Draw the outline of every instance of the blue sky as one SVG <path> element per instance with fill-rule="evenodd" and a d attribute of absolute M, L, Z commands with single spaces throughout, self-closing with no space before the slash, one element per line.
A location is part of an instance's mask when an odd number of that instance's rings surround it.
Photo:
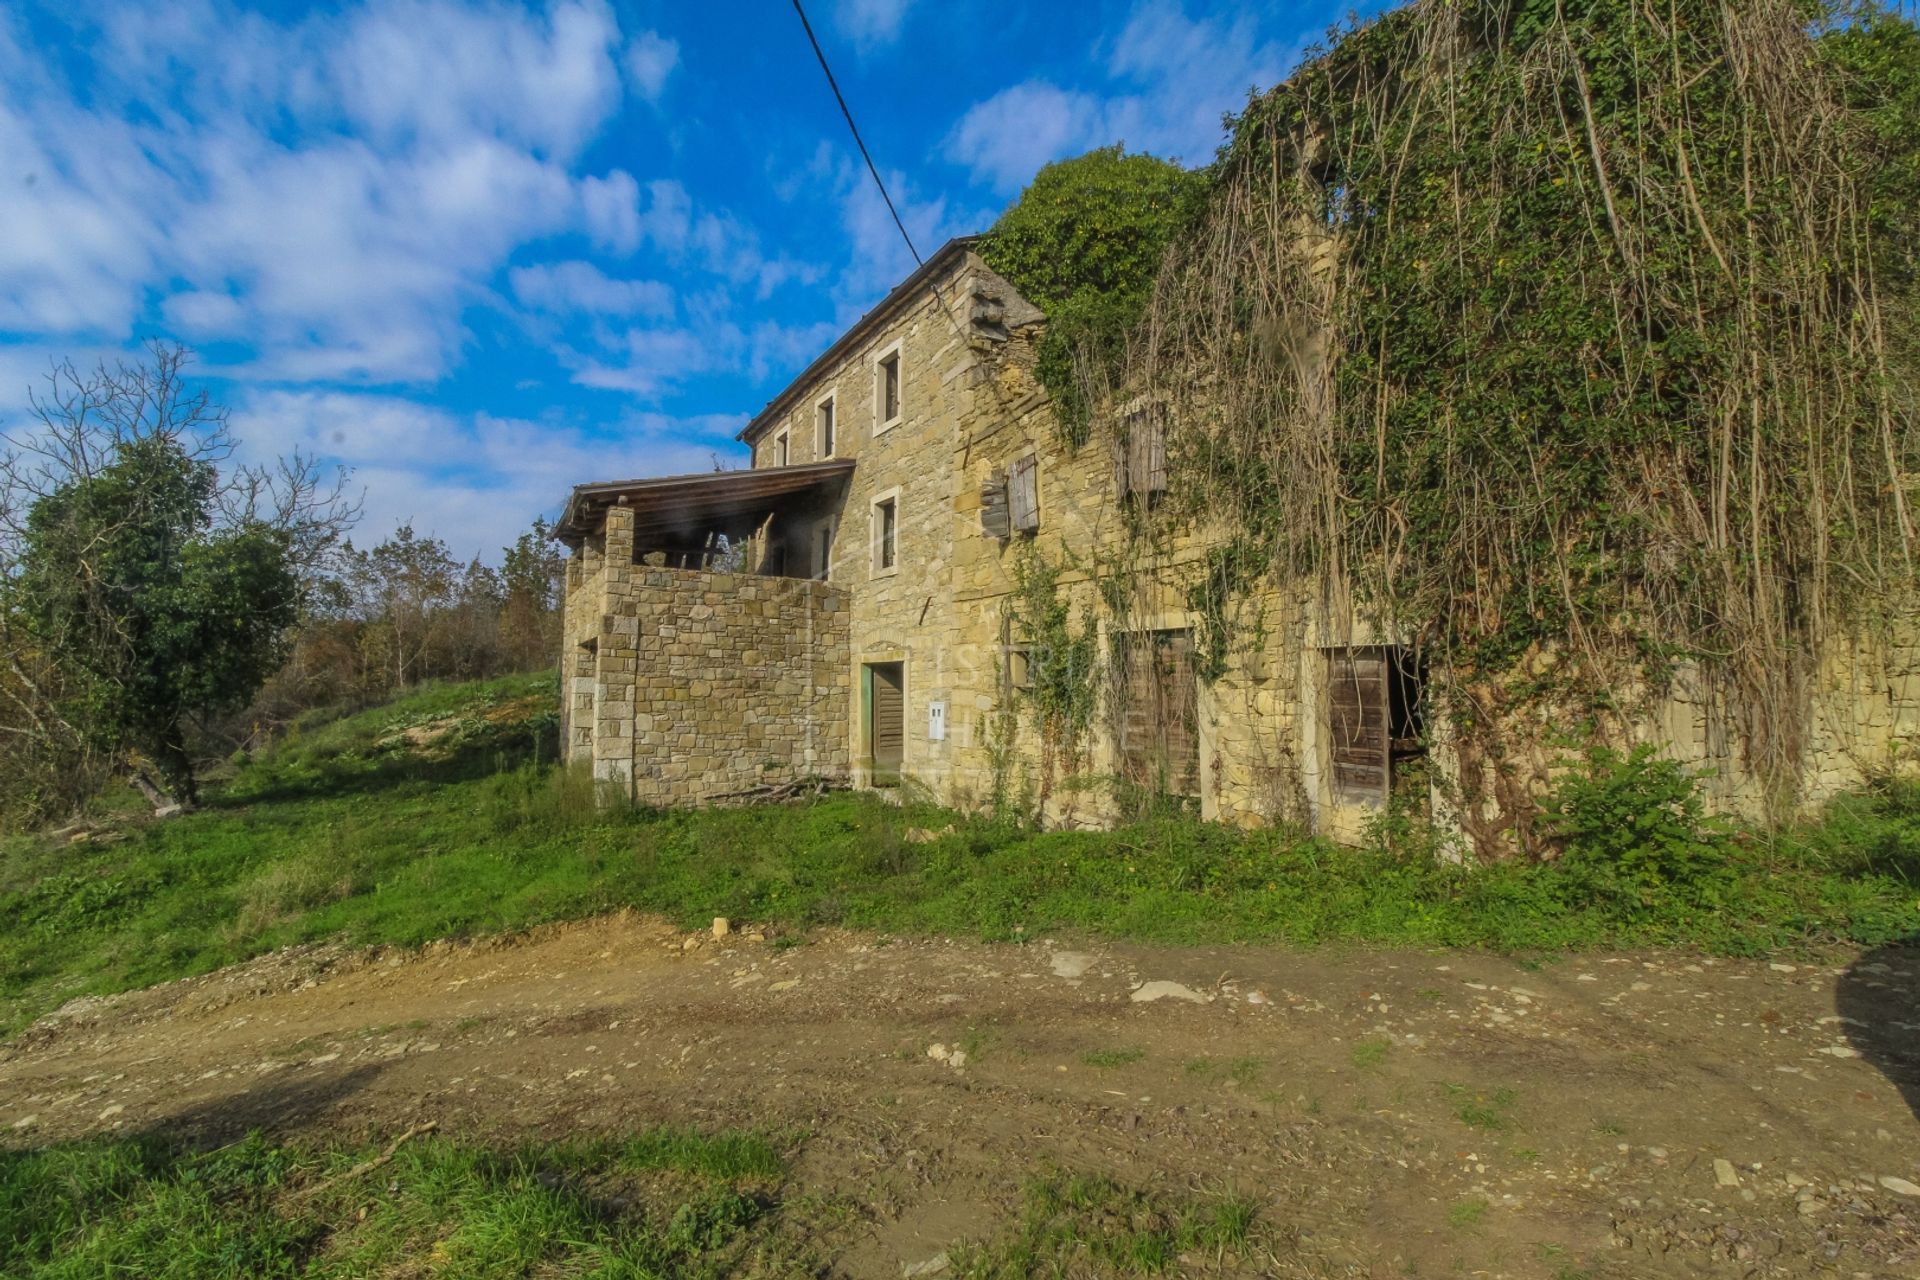
<path fill-rule="evenodd" d="M 576 482 L 695 470 L 743 461 L 732 434 L 912 265 L 851 144 L 788 0 L 521 4 L 413 0 L 357 5 L 247 7 L 196 0 L 113 5 L 29 2 L 0 9 L 0 424 L 19 422 L 28 387 L 56 356 L 91 364 L 158 337 L 192 345 L 252 457 L 304 449 L 351 468 L 367 505 L 359 540 L 374 541 L 405 519 L 487 559 Z M 812 0 L 808 11 L 921 251 L 988 225 L 1043 162 L 1111 142 L 1202 163 L 1220 140 L 1219 115 L 1284 75 L 1346 5 L 1155 0 L 989 5 L 970 0 Z"/>

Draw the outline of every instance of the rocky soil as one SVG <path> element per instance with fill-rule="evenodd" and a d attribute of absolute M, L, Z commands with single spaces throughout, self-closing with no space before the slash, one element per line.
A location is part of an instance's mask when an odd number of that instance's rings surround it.
<path fill-rule="evenodd" d="M 387 1136 L 429 1119 L 451 1135 L 494 1141 L 659 1124 L 770 1126 L 798 1134 L 793 1199 L 836 1208 L 809 1218 L 842 1276 L 915 1275 L 957 1243 L 995 1240 L 1017 1219 L 1022 1188 L 1037 1171 L 1090 1171 L 1169 1196 L 1232 1189 L 1251 1195 L 1281 1241 L 1262 1271 L 1297 1276 L 1920 1276 L 1920 952 L 1844 953 L 1796 963 L 1716 960 L 1683 953 L 1586 956 L 1535 964 L 1481 954 L 1231 948 L 1175 951 L 1047 939 L 1011 946 L 829 934 L 770 939 L 750 926 L 685 936 L 654 920 L 621 916 L 483 944 L 437 944 L 414 954 L 302 948 L 214 974 L 112 999 L 78 1001 L 0 1048 L 0 1142 L 17 1147 L 102 1132 L 183 1131 L 212 1139 L 261 1125 L 289 1135 Z"/>

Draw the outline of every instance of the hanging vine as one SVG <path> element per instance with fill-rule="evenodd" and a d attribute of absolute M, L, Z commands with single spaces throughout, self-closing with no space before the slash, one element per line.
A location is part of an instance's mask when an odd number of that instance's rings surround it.
<path fill-rule="evenodd" d="M 1484 852 L 1510 843 L 1531 817 L 1534 787 L 1498 754 L 1504 729 L 1552 699 L 1619 708 L 1687 660 L 1728 689 L 1750 767 L 1789 800 L 1802 756 L 1811 655 L 1837 626 L 1861 626 L 1913 587 L 1920 449 L 1915 430 L 1916 308 L 1910 249 L 1885 242 L 1893 208 L 1920 206 L 1920 184 L 1888 156 L 1913 138 L 1870 123 L 1848 74 L 1808 30 L 1808 6 L 1786 0 L 1422 0 L 1343 36 L 1238 119 L 1200 224 L 1172 247 L 1118 383 L 1101 376 L 1089 397 L 1148 393 L 1169 406 L 1170 516 L 1232 533 L 1235 549 L 1198 589 L 1211 616 L 1250 582 L 1249 556 L 1276 582 L 1316 582 L 1325 608 L 1345 607 L 1426 647 L 1435 684 L 1458 725 L 1465 821 Z M 1858 15 L 1846 38 L 1871 38 Z"/>
<path fill-rule="evenodd" d="M 1072 606 L 1062 590 L 1061 579 L 1071 563 L 1051 561 L 1029 544 L 1020 548 L 1013 563 L 1014 591 L 1005 599 L 1003 621 L 1012 657 L 1018 655 L 1024 675 L 1016 684 L 1011 660 L 995 718 L 1009 742 L 1021 710 L 1029 717 L 1039 744 L 1039 770 L 1034 801 L 1044 806 L 1057 783 L 1086 769 L 1099 694 L 1097 625 L 1091 613 L 1084 613 L 1076 627 Z M 996 769 L 996 791 L 1006 790 L 1002 773 Z"/>

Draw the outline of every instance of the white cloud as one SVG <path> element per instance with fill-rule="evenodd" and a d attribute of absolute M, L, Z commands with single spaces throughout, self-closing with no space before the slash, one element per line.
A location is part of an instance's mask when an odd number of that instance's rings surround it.
<path fill-rule="evenodd" d="M 640 242 L 642 234 L 639 204 L 639 186 L 631 175 L 621 170 L 613 170 L 603 178 L 590 176 L 580 182 L 580 192 L 586 231 L 596 246 L 622 255 L 631 254 Z"/>
<path fill-rule="evenodd" d="M 1044 81 L 1029 81 L 1003 90 L 968 109 L 947 139 L 948 158 L 971 169 L 975 178 L 1002 192 L 1022 186 L 1044 163 L 1100 145 L 1095 139 L 1111 139 L 1106 102 L 1090 94 L 1066 90 Z"/>
<path fill-rule="evenodd" d="M 674 291 L 662 281 L 611 278 L 591 263 L 577 260 L 515 268 L 508 275 L 515 298 L 531 309 L 551 314 L 579 313 L 613 315 L 644 315 L 656 318 L 670 318 L 674 311 Z"/>
<path fill-rule="evenodd" d="M 1014 85 L 969 108 L 947 137 L 946 157 L 972 170 L 974 178 L 1003 193 L 1018 189 L 1045 163 L 1115 143 L 1192 164 L 1207 162 L 1223 137 L 1222 116 L 1243 106 L 1249 89 L 1269 87 L 1284 77 L 1297 62 L 1305 44 L 1285 48 L 1260 38 L 1254 17 L 1243 13 L 1229 20 L 1188 17 L 1180 0 L 1138 0 L 1110 53 L 1105 69 L 1107 83 L 1097 88 L 1069 88 L 1038 80 Z"/>
<path fill-rule="evenodd" d="M 316 38 L 327 47 L 317 72 L 350 120 L 379 143 L 458 140 L 480 128 L 551 155 L 569 156 L 585 143 L 618 105 L 619 74 L 615 59 L 620 33 L 610 8 L 596 0 L 554 6 L 545 17 L 516 8 L 463 6 L 443 0 L 389 0 L 348 14 L 331 31 L 323 19 Z"/>
<path fill-rule="evenodd" d="M 905 19 L 916 0 L 838 0 L 834 9 L 835 27 L 863 53 L 894 43 L 900 35 Z"/>
<path fill-rule="evenodd" d="M 611 435 L 591 433 L 572 423 L 459 414 L 404 398 L 345 392 L 262 390 L 243 399 L 234 412 L 235 433 L 247 458 L 267 458 L 298 449 L 351 468 L 351 486 L 365 492 L 365 510 L 354 540 L 363 545 L 381 541 L 403 522 L 444 539 L 456 556 L 491 559 L 537 516 L 556 514 L 573 485 L 589 481 L 710 470 L 715 457 L 734 459 L 740 452 L 730 439 L 746 419 L 737 414 L 678 417 L 654 413 L 629 415 Z"/>
<path fill-rule="evenodd" d="M 629 45 L 624 59 L 630 82 L 636 93 L 649 102 L 657 101 L 663 93 L 666 82 L 678 64 L 680 55 L 677 42 L 650 31 L 641 33 Z"/>
<path fill-rule="evenodd" d="M 572 0 L 537 13 L 485 3 L 415 0 L 353 8 L 286 26 L 190 0 L 176 7 L 128 6 L 108 13 L 95 62 L 77 64 L 75 86 L 53 78 L 61 60 L 29 54 L 0 17 L 0 228 L 0 330 L 109 339 L 127 337 L 152 291 L 162 294 L 161 315 L 185 337 L 246 343 L 257 357 L 237 373 L 268 377 L 431 381 L 453 366 L 465 340 L 462 310 L 489 295 L 491 280 L 519 245 L 574 229 L 618 250 L 638 244 L 637 183 L 626 173 L 576 179 L 567 166 L 620 104 L 620 33 L 604 0 Z"/>
<path fill-rule="evenodd" d="M 162 314 L 174 332 L 188 338 L 197 338 L 235 332 L 245 320 L 246 308 L 231 294 L 209 290 L 189 290 L 169 296 L 162 304 Z"/>

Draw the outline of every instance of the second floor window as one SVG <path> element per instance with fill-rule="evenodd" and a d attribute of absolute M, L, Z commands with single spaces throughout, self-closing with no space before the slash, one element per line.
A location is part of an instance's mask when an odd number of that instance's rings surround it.
<path fill-rule="evenodd" d="M 873 509 L 873 537 L 874 567 L 877 572 L 887 572 L 893 570 L 897 563 L 897 498 L 890 496 L 875 502 Z"/>
<path fill-rule="evenodd" d="M 835 401 L 831 397 L 818 404 L 818 456 L 824 459 L 835 456 Z"/>
<path fill-rule="evenodd" d="M 790 439 L 787 432 L 783 431 L 775 437 L 775 465 L 783 467 L 788 465 L 790 460 Z"/>
<path fill-rule="evenodd" d="M 897 349 L 881 359 L 878 365 L 876 394 L 881 423 L 883 427 L 897 420 L 901 413 L 901 356 Z"/>

